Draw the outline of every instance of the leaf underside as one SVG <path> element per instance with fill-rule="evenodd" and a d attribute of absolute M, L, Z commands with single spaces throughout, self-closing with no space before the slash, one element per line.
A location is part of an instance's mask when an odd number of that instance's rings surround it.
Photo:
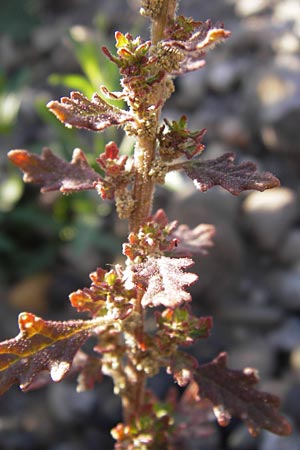
<path fill-rule="evenodd" d="M 96 324 L 92 321 L 86 321 L 80 320 L 76 321 L 56 322 L 44 320 L 30 313 L 21 313 L 19 316 L 19 326 L 20 332 L 15 338 L 4 341 L 0 343 L 0 395 L 10 388 L 13 384 L 17 383 L 23 391 L 27 390 L 41 372 L 45 371 L 49 372 L 53 381 L 59 381 L 66 376 L 69 371 L 76 353 L 90 335 Z"/>
<path fill-rule="evenodd" d="M 36 184 L 41 186 L 41 192 L 59 190 L 64 193 L 68 193 L 73 192 L 90 189 L 94 189 L 95 185 L 101 178 L 99 174 L 90 167 L 82 150 L 78 149 L 74 149 L 71 164 L 55 156 L 50 149 L 44 148 L 40 157 L 25 150 L 13 150 L 9 152 L 8 156 L 11 162 L 13 163 L 24 172 L 24 181 Z"/>
<path fill-rule="evenodd" d="M 267 189 L 280 186 L 280 182 L 275 176 L 268 172 L 259 173 L 255 163 L 249 161 L 238 164 L 234 164 L 235 156 L 233 153 L 227 153 L 215 159 L 205 161 L 199 160 L 195 160 L 185 163 L 183 167 L 186 173 L 193 181 L 197 189 L 204 192 L 215 186 L 220 186 L 227 190 L 233 195 L 237 195 L 246 190 L 254 190 L 263 191 Z"/>
<path fill-rule="evenodd" d="M 244 371 L 232 370 L 226 367 L 227 361 L 227 357 L 226 353 L 221 353 L 218 357 L 211 362 L 203 365 L 196 369 L 195 379 L 199 387 L 199 396 L 204 399 L 208 399 L 214 404 L 214 412 L 220 425 L 227 426 L 233 416 L 242 419 L 246 424 L 250 433 L 255 437 L 263 428 L 278 435 L 288 435 L 291 431 L 291 425 L 278 413 L 279 403 L 279 398 L 274 395 L 256 390 L 254 386 L 258 383 L 258 379 L 257 375 L 253 369 L 245 369 Z"/>
<path fill-rule="evenodd" d="M 108 127 L 113 126 L 118 126 L 127 122 L 134 120 L 130 113 L 126 111 L 110 105 L 97 94 L 94 94 L 91 101 L 89 100 L 79 92 L 71 92 L 70 97 L 62 97 L 60 101 L 50 101 L 47 106 L 52 113 L 62 122 L 67 126 L 73 126 L 79 128 L 83 128 L 94 131 L 102 131 Z"/>

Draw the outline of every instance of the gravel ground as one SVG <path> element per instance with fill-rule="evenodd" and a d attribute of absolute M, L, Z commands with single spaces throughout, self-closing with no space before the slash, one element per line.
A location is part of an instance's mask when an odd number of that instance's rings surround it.
<path fill-rule="evenodd" d="M 300 178 L 300 3 L 296 0 L 187 0 L 181 2 L 183 12 L 197 18 L 223 21 L 233 37 L 209 54 L 206 68 L 176 80 L 177 91 L 166 107 L 166 115 L 173 119 L 187 112 L 191 129 L 207 128 L 205 158 L 212 158 L 234 150 L 239 161 L 252 160 L 263 170 L 272 171 L 281 181 L 281 187 L 263 193 L 249 192 L 237 198 L 216 188 L 205 194 L 195 193 L 190 182 L 180 177 L 171 177 L 168 181 L 171 191 L 159 190 L 157 203 L 165 207 L 170 218 L 194 226 L 200 222 L 214 224 L 217 230 L 215 244 L 209 255 L 197 261 L 196 268 L 201 280 L 193 290 L 195 310 L 202 314 L 213 314 L 215 331 L 205 345 L 196 346 L 195 355 L 201 360 L 211 359 L 221 351 L 229 351 L 231 368 L 255 367 L 259 370 L 262 388 L 281 396 L 283 411 L 296 427 L 292 436 L 282 439 L 264 431 L 258 439 L 251 438 L 242 424 L 234 421 L 228 429 L 214 432 L 212 438 L 186 442 L 187 450 L 299 450 L 300 406 L 300 207 L 299 200 Z M 42 113 L 39 104 L 68 93 L 67 87 L 50 85 L 48 79 L 51 74 L 81 73 L 81 68 L 70 45 L 69 32 L 76 37 L 80 31 L 104 40 L 117 29 L 123 32 L 133 30 L 147 37 L 147 28 L 137 14 L 138 0 L 129 0 L 125 9 L 123 0 L 97 2 L 90 0 L 28 1 L 24 2 L 23 17 L 10 13 L 8 5 L 3 9 L 10 21 L 0 20 L 0 59 L 4 76 L 17 96 L 11 97 L 18 112 L 16 121 L 5 129 L 0 121 L 1 170 L 0 181 L 3 185 L 12 176 L 4 157 L 9 148 L 25 148 L 38 151 L 44 144 L 65 155 L 70 155 L 72 148 L 64 149 L 78 139 L 83 146 L 98 146 L 88 133 L 67 134 Z M 112 210 L 103 208 L 98 221 L 81 222 L 73 217 L 79 206 L 69 206 L 72 218 L 65 218 L 64 226 L 56 228 L 48 222 L 53 210 L 58 218 L 66 217 L 54 207 L 56 196 L 50 195 L 43 198 L 28 186 L 15 204 L 5 203 L 2 196 L 0 243 L 1 261 L 0 295 L 1 299 L 0 332 L 2 340 L 17 333 L 16 314 L 27 309 L 50 319 L 60 319 L 75 316 L 65 301 L 68 293 L 87 283 L 87 274 L 98 265 L 112 262 L 125 228 L 115 222 Z M 114 448 L 109 429 L 120 420 L 120 403 L 113 395 L 110 379 L 106 379 L 95 391 L 76 394 L 73 379 L 22 395 L 16 387 L 0 398 L 0 449 L 7 450 L 107 450 Z M 92 239 L 87 239 L 85 225 L 91 234 L 102 231 L 109 245 L 95 246 Z M 165 393 L 169 381 L 162 376 L 157 378 L 155 388 L 159 393 Z M 65 237 L 75 227 L 77 235 L 76 241 Z M 117 242 L 109 235 L 112 227 L 117 235 Z M 36 266 L 25 266 L 32 256 Z M 42 213 L 31 210 L 34 201 Z M 65 144 L 58 146 L 59 138 Z"/>

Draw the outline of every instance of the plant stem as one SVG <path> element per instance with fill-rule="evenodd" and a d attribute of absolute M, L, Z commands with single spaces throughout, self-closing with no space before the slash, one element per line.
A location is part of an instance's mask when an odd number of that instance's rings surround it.
<path fill-rule="evenodd" d="M 154 180 L 148 175 L 151 168 L 151 164 L 155 158 L 156 142 L 156 134 L 159 124 L 160 114 L 165 98 L 165 93 L 167 90 L 167 76 L 162 80 L 157 86 L 153 93 L 153 105 L 158 104 L 162 105 L 157 109 L 154 123 L 152 125 L 154 131 L 153 136 L 149 137 L 142 136 L 137 139 L 134 155 L 136 174 L 133 191 L 133 198 L 135 202 L 135 207 L 129 220 L 129 230 L 133 232 L 137 232 L 142 222 L 151 214 L 154 192 Z M 164 38 L 164 32 L 169 20 L 174 18 L 177 4 L 177 0 L 163 0 L 163 2 L 159 16 L 151 23 L 151 32 L 152 44 L 154 45 Z"/>
<path fill-rule="evenodd" d="M 152 22 L 151 33 L 151 39 L 153 44 L 157 44 L 160 40 L 164 38 L 164 33 L 169 20 L 174 18 L 178 0 L 164 0 L 159 14 L 155 21 Z"/>
<path fill-rule="evenodd" d="M 161 109 L 166 98 L 167 84 L 168 79 L 166 75 L 164 79 L 153 88 L 152 101 L 153 105 L 160 105 L 151 119 L 155 118 L 151 123 L 151 131 L 147 130 L 146 122 L 144 117 L 137 117 L 141 124 L 141 132 L 137 140 L 134 153 L 134 158 L 135 178 L 133 190 L 133 198 L 135 203 L 135 207 L 129 219 L 129 228 L 130 232 L 138 232 L 142 223 L 151 213 L 154 192 L 155 182 L 149 174 L 153 160 L 155 159 L 157 141 L 156 136 L 159 125 L 160 115 Z M 128 387 L 132 401 L 123 401 L 124 421 L 128 423 L 132 415 L 139 418 L 145 401 L 145 386 L 147 377 L 143 370 L 137 370 L 134 360 L 137 356 L 135 347 L 132 355 L 128 354 L 128 364 L 133 371 L 132 381 Z M 151 31 L 152 43 L 154 45 L 164 38 L 164 31 L 170 18 L 174 18 L 177 0 L 164 0 L 162 6 L 160 14 L 156 19 L 152 21 Z M 135 305 L 135 311 L 138 318 L 135 334 L 137 345 L 144 342 L 144 311 L 141 304 L 143 292 L 139 290 Z M 143 350 L 138 350 L 142 359 L 143 355 Z"/>

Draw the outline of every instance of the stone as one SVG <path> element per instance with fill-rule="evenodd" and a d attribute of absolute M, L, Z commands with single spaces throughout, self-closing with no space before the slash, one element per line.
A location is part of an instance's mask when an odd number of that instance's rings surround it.
<path fill-rule="evenodd" d="M 217 93 L 222 93 L 222 94 L 227 92 L 231 89 L 234 84 L 236 79 L 235 72 L 234 68 L 230 62 L 231 61 L 217 61 L 209 65 L 209 69 L 207 72 L 207 81 L 208 87 Z"/>
<path fill-rule="evenodd" d="M 176 219 L 181 224 L 188 224 L 191 229 L 201 223 L 213 224 L 216 228 L 216 232 L 213 240 L 214 246 L 210 248 L 207 255 L 202 255 L 195 257 L 196 264 L 192 267 L 192 271 L 199 274 L 199 281 L 193 285 L 191 291 L 196 301 L 197 296 L 201 297 L 203 302 L 203 296 L 211 303 L 225 301 L 226 295 L 236 290 L 238 277 L 243 267 L 244 259 L 244 253 L 243 242 L 238 232 L 236 225 L 236 219 L 240 200 L 222 189 L 214 188 L 205 193 L 201 193 L 195 192 L 186 196 L 178 194 L 172 202 L 166 212 L 170 220 Z"/>
<path fill-rule="evenodd" d="M 266 276 L 266 281 L 271 293 L 272 298 L 280 305 L 284 308 L 289 311 L 298 312 L 300 311 L 300 267 L 296 267 L 291 269 L 276 269 L 274 270 Z"/>
<path fill-rule="evenodd" d="M 219 125 L 217 131 L 219 136 L 225 144 L 229 145 L 233 147 L 244 148 L 248 147 L 250 142 L 250 135 L 249 131 L 246 126 L 242 121 L 241 118 L 233 115 L 231 116 L 226 115 Z"/>
<path fill-rule="evenodd" d="M 264 329 L 266 328 L 272 328 L 277 326 L 281 323 L 282 319 L 282 309 L 277 307 L 271 306 L 262 306 L 247 304 L 249 305 L 234 304 L 230 306 L 227 304 L 223 304 L 218 310 L 218 317 L 226 324 L 231 324 L 247 326 L 253 326 Z"/>
<path fill-rule="evenodd" d="M 251 436 L 247 428 L 244 424 L 239 424 L 229 435 L 227 443 L 228 449 L 233 450 L 257 450 L 257 439 Z"/>
<path fill-rule="evenodd" d="M 55 419 L 60 423 L 66 425 L 72 424 L 74 427 L 77 423 L 81 423 L 90 419 L 94 412 L 97 402 L 97 394 L 92 390 L 83 392 L 79 394 L 76 391 L 76 385 L 66 382 L 62 383 L 51 383 L 47 392 L 47 406 Z"/>
<path fill-rule="evenodd" d="M 296 431 L 293 435 L 281 437 L 266 431 L 262 433 L 261 439 L 260 450 L 299 450 L 300 446 L 300 435 Z"/>
<path fill-rule="evenodd" d="M 294 54 L 279 53 L 272 63 L 266 64 L 266 67 L 254 70 L 253 75 L 247 83 L 245 91 L 245 113 L 253 129 L 257 131 L 260 135 L 265 147 L 269 150 L 275 152 L 291 154 L 299 154 L 300 129 L 298 125 L 300 118 L 300 80 L 299 76 L 300 62 L 298 55 Z"/>
<path fill-rule="evenodd" d="M 300 320 L 294 317 L 292 317 L 285 320 L 284 324 L 279 328 L 271 333 L 268 337 L 269 342 L 274 349 L 282 351 L 291 352 L 295 348 L 300 346 Z"/>
<path fill-rule="evenodd" d="M 282 242 L 278 249 L 277 258 L 278 256 L 279 261 L 285 264 L 290 264 L 294 265 L 295 264 L 300 263 L 300 228 L 295 228 L 290 231 Z"/>
<path fill-rule="evenodd" d="M 296 221 L 299 215 L 299 209 L 298 200 L 295 192 L 287 187 L 282 187 L 272 189 L 261 192 L 252 192 L 246 197 L 242 205 L 242 221 L 243 227 L 252 237 L 260 248 L 266 250 L 275 250 L 288 232 L 291 227 Z"/>
<path fill-rule="evenodd" d="M 283 409 L 288 412 L 289 415 L 291 415 L 295 422 L 298 424 L 300 423 L 300 404 L 299 400 L 300 396 L 300 386 L 299 381 L 294 381 L 290 386 L 285 396 L 284 402 L 283 405 Z"/>
<path fill-rule="evenodd" d="M 266 339 L 262 336 L 260 337 L 255 337 L 251 340 L 246 342 L 242 342 L 234 348 L 231 348 L 229 354 L 229 364 L 231 368 L 242 370 L 247 367 L 250 367 L 256 369 L 261 379 L 265 379 L 268 377 L 270 377 L 275 366 L 274 353 L 269 350 L 271 350 L 270 345 Z"/>
<path fill-rule="evenodd" d="M 200 70 L 188 73 L 178 78 L 177 82 L 178 90 L 174 99 L 177 108 L 184 108 L 193 109 L 197 107 L 201 103 L 206 90 L 205 81 L 205 77 L 204 72 Z"/>
<path fill-rule="evenodd" d="M 238 15 L 245 16 L 245 17 L 261 13 L 262 12 L 268 7 L 270 6 L 270 0 L 251 0 L 250 2 L 247 0 L 238 0 L 234 3 L 236 3 L 236 11 Z"/>

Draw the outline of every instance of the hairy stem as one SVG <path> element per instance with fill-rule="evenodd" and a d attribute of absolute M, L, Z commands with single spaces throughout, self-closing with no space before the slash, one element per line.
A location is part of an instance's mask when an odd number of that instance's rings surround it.
<path fill-rule="evenodd" d="M 169 20 L 174 18 L 177 5 L 177 0 L 164 0 L 161 9 L 160 14 L 152 24 L 151 31 L 151 38 L 153 44 L 157 44 L 160 40 L 164 38 L 164 32 Z"/>
<path fill-rule="evenodd" d="M 156 135 L 158 129 L 161 109 L 166 99 L 168 78 L 166 75 L 163 80 L 159 83 L 153 91 L 153 105 L 161 105 L 152 116 L 150 121 L 151 125 L 149 130 L 149 125 L 144 117 L 137 117 L 141 124 L 140 135 L 137 140 L 134 153 L 135 180 L 133 190 L 133 197 L 135 206 L 129 220 L 129 228 L 130 232 L 137 232 L 141 224 L 151 213 L 155 183 L 153 179 L 149 174 L 153 160 L 155 159 L 157 142 Z M 134 373 L 132 385 L 130 387 L 132 402 L 123 402 L 124 414 L 125 421 L 128 421 L 132 415 L 139 416 L 145 403 L 145 395 L 146 375 L 143 370 L 136 370 L 136 364 L 130 359 L 137 356 L 128 354 L 128 363 L 133 369 Z M 164 0 L 160 14 L 152 23 L 151 30 L 152 44 L 154 45 L 160 40 L 164 38 L 164 31 L 167 25 L 169 19 L 174 17 L 177 1 L 175 0 Z M 136 300 L 135 310 L 139 319 L 136 331 L 136 342 L 142 344 L 144 340 L 144 311 L 141 304 L 143 293 L 144 292 L 140 291 Z M 139 350 L 142 358 L 142 350 Z"/>

